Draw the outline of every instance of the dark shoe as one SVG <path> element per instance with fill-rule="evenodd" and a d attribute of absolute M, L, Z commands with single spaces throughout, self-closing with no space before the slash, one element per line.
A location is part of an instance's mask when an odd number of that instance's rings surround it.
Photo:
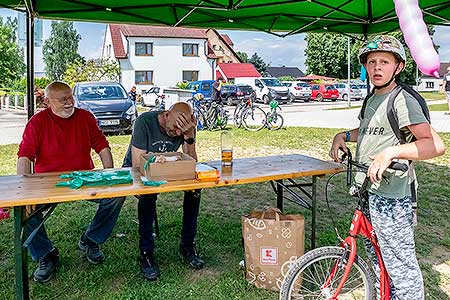
<path fill-rule="evenodd" d="M 199 255 L 195 245 L 190 245 L 188 246 L 180 244 L 180 253 L 183 258 L 188 265 L 195 269 L 199 269 L 203 268 L 205 263 L 204 261 Z"/>
<path fill-rule="evenodd" d="M 157 263 L 155 261 L 153 253 L 145 252 L 141 253 L 140 262 L 141 271 L 146 279 L 153 281 L 157 280 L 160 275 L 159 267 Z"/>
<path fill-rule="evenodd" d="M 79 249 L 84 252 L 86 253 L 87 260 L 92 264 L 96 265 L 101 263 L 105 260 L 105 256 L 101 249 L 100 248 L 99 244 L 95 243 L 94 241 L 88 240 L 84 234 L 83 234 L 80 239 L 78 245 Z"/>
<path fill-rule="evenodd" d="M 59 264 L 59 253 L 56 247 L 54 249 L 50 251 L 47 255 L 40 259 L 39 260 L 38 268 L 34 271 L 33 277 L 34 281 L 42 283 L 49 281 L 53 276 Z"/>

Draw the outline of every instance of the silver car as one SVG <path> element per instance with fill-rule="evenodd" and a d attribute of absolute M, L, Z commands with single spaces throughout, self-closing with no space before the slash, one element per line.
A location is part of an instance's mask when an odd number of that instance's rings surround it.
<path fill-rule="evenodd" d="M 340 83 L 333 84 L 339 92 L 339 98 L 337 99 L 340 99 L 347 102 L 350 96 L 350 100 L 360 100 L 363 98 L 361 90 L 359 89 L 357 85 L 354 84 Z"/>

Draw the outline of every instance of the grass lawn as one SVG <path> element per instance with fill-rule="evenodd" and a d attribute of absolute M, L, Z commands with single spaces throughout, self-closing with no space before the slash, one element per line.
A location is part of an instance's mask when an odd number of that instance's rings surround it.
<path fill-rule="evenodd" d="M 441 103 L 443 104 L 438 104 L 430 105 L 428 106 L 430 111 L 448 111 L 448 104 L 446 103 Z"/>
<path fill-rule="evenodd" d="M 85 201 L 59 205 L 47 223 L 47 230 L 60 251 L 62 264 L 55 279 L 43 285 L 30 282 L 31 299 L 122 299 L 278 299 L 278 294 L 253 287 L 245 281 L 243 269 L 238 266 L 242 257 L 240 216 L 252 210 L 276 205 L 275 195 L 267 183 L 203 190 L 197 239 L 200 250 L 207 263 L 206 267 L 199 271 L 190 270 L 181 262 L 177 253 L 181 223 L 181 192 L 159 195 L 158 206 L 160 226 L 160 236 L 157 241 L 157 257 L 161 270 L 161 278 L 156 282 L 148 282 L 140 276 L 138 260 L 138 245 L 136 200 L 131 196 L 127 199 L 111 238 L 102 246 L 108 258 L 101 266 L 91 266 L 77 249 L 78 239 L 95 212 L 96 205 Z M 449 153 L 442 157 L 417 164 L 417 172 L 420 179 L 419 202 L 419 224 L 416 228 L 416 247 L 426 286 L 426 300 L 450 300 L 450 216 Z M 234 129 L 235 157 L 245 157 L 293 153 L 299 153 L 326 159 L 331 139 L 338 129 L 289 128 L 279 131 L 262 131 L 254 133 Z M 0 289 L 3 299 L 14 299 L 13 220 L 0 221 Z M 346 233 L 355 204 L 354 199 L 348 199 L 343 177 L 337 177 L 331 188 L 331 209 L 342 235 Z M 336 240 L 324 198 L 324 187 L 327 177 L 318 180 L 318 245 L 334 245 Z M 199 160 L 219 159 L 219 132 L 200 132 L 198 136 Z M 0 175 L 14 174 L 17 145 L 0 146 Z M 109 140 L 112 148 L 116 166 L 120 165 L 131 136 L 109 136 Z M 306 242 L 308 248 L 310 221 L 310 213 L 286 201 L 285 211 L 291 213 L 303 213 L 306 218 Z M 450 148 L 450 134 L 442 134 L 446 144 Z M 33 272 L 36 264 L 29 262 L 29 275 Z"/>
<path fill-rule="evenodd" d="M 445 100 L 445 94 L 441 92 L 420 92 L 420 93 L 427 101 L 440 100 Z"/>

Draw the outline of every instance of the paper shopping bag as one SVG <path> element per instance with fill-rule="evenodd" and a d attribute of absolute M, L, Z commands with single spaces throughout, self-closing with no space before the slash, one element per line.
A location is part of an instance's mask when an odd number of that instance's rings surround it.
<path fill-rule="evenodd" d="M 253 211 L 248 215 L 242 217 L 242 226 L 243 240 L 245 255 L 246 277 L 247 281 L 255 285 L 256 287 L 278 291 L 289 268 L 289 265 L 304 253 L 304 217 L 301 215 L 283 215 L 279 209 L 271 208 L 265 211 Z"/>

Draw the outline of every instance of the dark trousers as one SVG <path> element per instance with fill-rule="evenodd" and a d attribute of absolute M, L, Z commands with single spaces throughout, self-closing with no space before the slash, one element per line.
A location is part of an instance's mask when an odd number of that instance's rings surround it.
<path fill-rule="evenodd" d="M 139 245 L 141 252 L 154 252 L 154 244 L 153 227 L 156 215 L 156 206 L 157 194 L 148 194 L 146 195 L 141 195 L 137 196 L 138 200 L 139 237 L 140 235 Z M 181 244 L 189 246 L 194 244 L 194 241 L 197 229 L 197 224 L 201 194 L 199 189 L 194 191 L 188 191 L 184 192 L 183 211 L 183 218 L 181 236 Z"/>

